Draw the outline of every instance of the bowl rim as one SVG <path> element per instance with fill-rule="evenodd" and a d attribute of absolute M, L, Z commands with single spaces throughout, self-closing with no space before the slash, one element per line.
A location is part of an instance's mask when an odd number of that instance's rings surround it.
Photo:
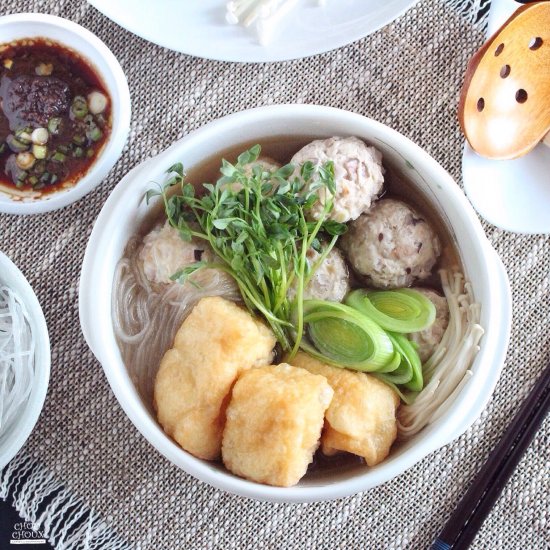
<path fill-rule="evenodd" d="M 0 251 L 0 265 L 2 272 L 0 279 L 0 285 L 5 284 L 18 292 L 28 311 L 37 339 L 37 345 L 35 355 L 41 359 L 40 365 L 34 365 L 38 371 L 27 403 L 16 424 L 17 429 L 14 433 L 12 425 L 12 433 L 8 440 L 6 447 L 0 447 L 0 471 L 13 458 L 22 447 L 34 429 L 44 405 L 49 383 L 51 363 L 50 343 L 46 321 L 38 299 L 32 287 L 22 272 L 6 254 Z"/>
<path fill-rule="evenodd" d="M 31 33 L 26 38 L 37 36 L 49 38 L 74 51 L 90 64 L 102 79 L 106 87 L 105 72 L 97 68 L 96 57 L 104 62 L 113 81 L 114 89 L 108 88 L 113 106 L 117 106 L 116 118 L 113 108 L 113 123 L 110 134 L 98 156 L 85 175 L 69 188 L 58 191 L 34 201 L 16 201 L 9 198 L 0 201 L 0 212 L 11 214 L 39 214 L 59 209 L 78 201 L 101 183 L 119 159 L 129 135 L 131 115 L 131 97 L 127 80 L 120 64 L 115 56 L 102 40 L 86 28 L 70 20 L 49 14 L 27 13 L 17 13 L 0 17 L 0 31 L 12 25 L 29 24 L 44 25 L 44 34 Z M 73 34 L 77 40 L 88 42 L 94 52 L 94 57 L 87 56 L 77 48 L 56 37 L 55 30 L 60 28 Z M 48 34 L 47 30 L 54 30 Z"/>
<path fill-rule="evenodd" d="M 172 462 L 200 480 L 238 495 L 264 500 L 283 502 L 306 502 L 336 499 L 354 494 L 385 482 L 406 471 L 435 450 L 447 444 L 460 435 L 474 422 L 490 399 L 504 363 L 511 322 L 511 300 L 508 280 L 502 263 L 488 241 L 475 212 L 458 186 L 441 165 L 426 152 L 403 135 L 383 124 L 358 114 L 330 107 L 311 105 L 275 105 L 246 110 L 212 121 L 178 141 L 161 154 L 142 163 L 121 180 L 105 204 L 97 219 L 86 250 L 81 273 L 79 307 L 81 326 L 88 344 L 102 365 L 110 385 L 123 409 L 137 428 L 158 451 Z M 183 450 L 165 434 L 141 403 L 129 398 L 126 386 L 130 380 L 124 364 L 113 365 L 111 356 L 100 347 L 93 330 L 93 255 L 102 239 L 102 228 L 116 210 L 119 202 L 130 194 L 131 183 L 137 175 L 143 176 L 152 162 L 170 163 L 175 154 L 182 156 L 181 151 L 188 143 L 207 142 L 209 136 L 223 133 L 224 129 L 243 126 L 253 121 L 258 124 L 279 116 L 307 118 L 309 122 L 338 117 L 339 122 L 360 122 L 368 133 L 389 136 L 389 140 L 405 157 L 405 153 L 427 172 L 436 174 L 430 181 L 436 181 L 460 211 L 460 218 L 467 232 L 470 248 L 469 253 L 484 259 L 487 269 L 485 284 L 492 297 L 488 300 L 496 309 L 495 319 L 499 320 L 498 329 L 487 330 L 476 362 L 488 362 L 493 367 L 479 371 L 476 386 L 466 393 L 462 390 L 449 410 L 461 406 L 466 407 L 467 414 L 450 417 L 447 413 L 438 420 L 439 426 L 431 435 L 431 443 L 421 441 L 396 460 L 380 464 L 376 467 L 379 479 L 374 483 L 369 475 L 372 469 L 344 480 L 321 486 L 297 486 L 289 488 L 271 487 L 239 478 L 230 473 L 216 470 L 206 462 L 196 458 Z"/>

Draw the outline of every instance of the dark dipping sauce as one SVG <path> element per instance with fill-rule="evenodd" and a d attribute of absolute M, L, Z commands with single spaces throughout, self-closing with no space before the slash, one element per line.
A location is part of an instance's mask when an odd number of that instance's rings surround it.
<path fill-rule="evenodd" d="M 42 194 L 73 185 L 88 171 L 102 149 L 110 133 L 111 127 L 111 101 L 103 83 L 90 64 L 75 52 L 60 44 L 47 39 L 38 38 L 21 40 L 0 46 L 0 185 L 8 187 L 7 192 L 18 190 Z"/>

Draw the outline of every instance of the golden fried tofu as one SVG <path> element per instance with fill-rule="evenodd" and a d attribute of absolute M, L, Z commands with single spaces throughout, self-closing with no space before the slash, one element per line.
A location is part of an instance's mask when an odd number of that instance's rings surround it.
<path fill-rule="evenodd" d="M 334 391 L 334 396 L 325 416 L 326 420 L 321 442 L 323 453 L 330 455 L 342 450 L 364 457 L 369 466 L 374 466 L 386 458 L 397 435 L 396 412 L 399 402 L 397 394 L 386 384 L 369 374 L 331 366 L 325 364 L 300 351 L 292 361 L 293 365 L 306 369 L 312 373 L 325 376 Z"/>
<path fill-rule="evenodd" d="M 173 348 L 165 353 L 155 380 L 154 399 L 158 420 L 164 429 L 183 449 L 200 458 L 215 459 L 220 456 L 222 433 L 225 421 L 225 410 L 233 384 L 241 372 L 254 366 L 270 364 L 276 340 L 271 330 L 234 303 L 219 297 L 207 297 L 200 300 L 177 332 Z"/>
<path fill-rule="evenodd" d="M 250 369 L 241 374 L 233 389 L 231 400 L 227 410 L 227 419 L 223 435 L 222 456 L 224 463 L 229 470 L 238 475 L 257 482 L 286 487 L 296 484 L 305 473 L 319 444 L 325 411 L 329 405 L 333 395 L 333 391 L 323 376 L 314 375 L 304 370 L 285 364 Z"/>

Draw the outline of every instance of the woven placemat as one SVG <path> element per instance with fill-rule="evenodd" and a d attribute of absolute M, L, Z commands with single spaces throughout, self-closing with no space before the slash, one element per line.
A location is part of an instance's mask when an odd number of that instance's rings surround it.
<path fill-rule="evenodd" d="M 81 201 L 61 211 L 33 217 L 0 216 L 0 248 L 18 264 L 35 288 L 49 324 L 52 348 L 51 382 L 43 413 L 29 441 L 0 479 L 0 495 L 11 497 L 27 519 L 38 520 L 59 548 L 83 548 L 86 536 L 89 548 L 298 549 L 418 549 L 428 547 L 550 357 L 550 238 L 546 236 L 519 236 L 484 225 L 487 235 L 507 267 L 513 292 L 515 317 L 510 348 L 502 376 L 490 404 L 473 427 L 453 443 L 437 451 L 400 477 L 364 494 L 328 503 L 296 505 L 262 503 L 236 497 L 202 484 L 169 463 L 150 446 L 127 419 L 110 390 L 102 370 L 85 343 L 79 327 L 77 293 L 82 257 L 96 216 L 116 183 L 135 165 L 212 119 L 247 108 L 274 103 L 303 102 L 334 106 L 367 115 L 394 128 L 421 145 L 459 180 L 462 142 L 456 118 L 458 95 L 467 60 L 483 41 L 483 25 L 475 24 L 476 2 L 459 0 L 453 5 L 440 0 L 423 0 L 397 21 L 369 37 L 334 52 L 299 61 L 254 65 L 230 64 L 192 58 L 152 45 L 121 29 L 83 1 L 2 0 L 0 14 L 37 10 L 69 18 L 92 30 L 114 51 L 129 79 L 133 105 L 131 134 L 123 155 L 105 182 Z M 476 539 L 473 549 L 538 549 L 549 547 L 549 426 L 547 420 Z M 94 511 L 84 523 L 76 516 L 88 507 Z M 76 523 L 59 522 L 56 512 L 67 513 Z M 44 510 L 42 497 L 56 497 Z"/>

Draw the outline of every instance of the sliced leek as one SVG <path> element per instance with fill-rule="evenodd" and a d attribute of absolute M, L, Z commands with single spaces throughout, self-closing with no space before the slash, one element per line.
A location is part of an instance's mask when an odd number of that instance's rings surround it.
<path fill-rule="evenodd" d="M 389 336 L 400 359 L 398 367 L 394 370 L 390 372 L 384 371 L 379 371 L 373 374 L 378 378 L 391 386 L 398 394 L 401 400 L 408 405 L 412 404 L 416 397 L 417 393 L 423 389 L 423 382 L 422 365 L 417 352 L 414 346 L 407 338 L 400 334 L 390 332 Z"/>
<path fill-rule="evenodd" d="M 416 395 L 423 387 L 422 365 L 416 347 L 402 334 L 385 330 L 374 320 L 363 311 L 348 305 L 318 300 L 304 300 L 303 305 L 303 319 L 304 333 L 300 346 L 304 351 L 323 362 L 339 367 L 371 373 L 394 388 L 404 402 L 408 404 L 412 403 Z M 351 304 L 358 300 L 364 301 L 361 291 L 354 291 Z"/>
<path fill-rule="evenodd" d="M 405 388 L 412 391 L 417 392 L 421 390 L 423 386 L 422 365 L 417 352 L 408 339 L 402 335 L 395 333 L 389 335 L 396 352 L 400 354 L 401 359 L 397 368 L 390 372 L 380 373 L 380 378 L 396 385 L 401 385 Z"/>
<path fill-rule="evenodd" d="M 421 293 L 412 289 L 397 289 L 399 290 L 377 291 L 354 290 L 345 299 L 346 304 L 367 316 L 384 329 L 397 333 L 409 333 L 421 331 L 429 327 L 435 321 L 436 311 L 434 304 Z"/>
<path fill-rule="evenodd" d="M 318 300 L 305 300 L 303 305 L 304 309 L 304 317 L 305 337 L 301 344 L 302 349 L 314 356 L 333 365 L 368 372 L 375 372 L 383 369 L 390 363 L 395 360 L 394 348 L 391 340 L 387 333 L 376 323 L 358 311 L 343 304 Z"/>
<path fill-rule="evenodd" d="M 389 362 L 383 367 L 377 370 L 378 373 L 387 373 L 394 372 L 400 365 L 402 360 L 401 355 L 398 351 L 394 351 L 394 354 L 390 362 Z"/>

